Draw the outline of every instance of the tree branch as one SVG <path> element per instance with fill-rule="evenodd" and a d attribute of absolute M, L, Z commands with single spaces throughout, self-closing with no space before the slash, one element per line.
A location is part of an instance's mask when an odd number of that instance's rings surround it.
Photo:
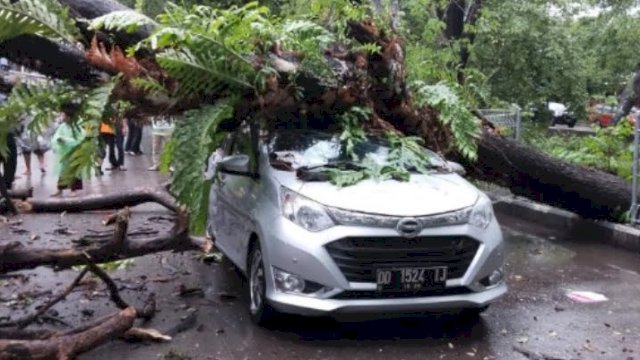
<path fill-rule="evenodd" d="M 83 331 L 67 335 L 55 336 L 45 340 L 0 340 L 0 359 L 49 359 L 64 360 L 73 358 L 77 355 L 92 349 L 110 340 L 121 336 L 133 326 L 136 315 L 135 308 L 129 307 L 99 322 L 91 324 L 93 325 Z"/>
<path fill-rule="evenodd" d="M 126 207 L 131 207 L 149 202 L 157 203 L 172 211 L 177 211 L 177 206 L 175 200 L 166 190 L 164 187 L 143 187 L 126 191 L 108 194 L 74 198 L 52 199 L 33 199 L 17 204 L 21 211 L 26 212 L 40 213 L 79 212 L 98 210 L 115 209 Z"/>

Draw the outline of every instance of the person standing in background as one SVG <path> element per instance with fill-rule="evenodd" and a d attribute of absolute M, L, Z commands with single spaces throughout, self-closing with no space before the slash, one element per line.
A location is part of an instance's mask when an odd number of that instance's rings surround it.
<path fill-rule="evenodd" d="M 160 167 L 160 159 L 164 146 L 172 134 L 174 127 L 174 119 L 169 116 L 160 116 L 152 119 L 152 134 L 153 138 L 152 145 L 152 166 L 147 170 L 152 171 L 158 171 Z"/>
<path fill-rule="evenodd" d="M 126 168 L 124 167 L 125 159 L 125 153 L 124 146 L 125 138 L 128 132 L 128 126 L 126 121 L 122 118 L 115 118 L 113 122 L 115 126 L 115 131 L 114 144 L 116 156 L 115 157 L 116 162 L 114 164 L 112 161 L 112 170 L 126 171 Z"/>
<path fill-rule="evenodd" d="M 0 163 L 3 167 L 2 172 L 4 182 L 7 189 L 11 189 L 14 181 L 16 177 L 17 163 L 18 151 L 14 132 L 10 131 L 7 135 L 7 142 L 8 152 L 6 158 L 0 154 Z"/>
<path fill-rule="evenodd" d="M 50 138 L 52 134 L 53 127 L 49 126 L 39 135 L 30 130 L 31 123 L 33 122 L 33 117 L 30 116 L 23 119 L 20 135 L 17 139 L 17 144 L 23 155 L 26 169 L 24 175 L 31 176 L 31 157 L 32 153 L 36 155 L 41 172 L 43 175 L 46 171 L 44 155 L 50 148 Z"/>
<path fill-rule="evenodd" d="M 17 147 L 15 139 L 15 129 L 13 130 L 9 130 L 6 134 L 6 139 L 8 150 L 6 157 L 0 154 L 0 163 L 2 166 L 2 172 L 3 180 L 7 189 L 11 189 L 14 181 L 17 168 L 17 160 L 18 154 Z M 6 97 L 0 94 L 0 104 L 2 104 L 6 101 Z"/>
<path fill-rule="evenodd" d="M 67 103 L 62 106 L 63 118 L 63 122 L 59 125 L 54 134 L 51 141 L 52 149 L 56 156 L 56 165 L 60 168 L 56 170 L 61 174 L 69 164 L 69 160 L 68 156 L 74 148 L 80 144 L 84 138 L 84 130 L 70 123 L 76 114 L 78 109 L 78 105 L 71 103 Z M 69 189 L 72 197 L 76 195 L 76 191 L 83 189 L 82 179 L 79 175 L 75 175 L 72 179 L 63 179 L 59 176 L 57 187 L 57 191 L 50 196 L 55 197 L 60 197 L 65 189 Z"/>
<path fill-rule="evenodd" d="M 126 141 L 125 148 L 125 152 L 130 155 L 138 156 L 144 154 L 141 150 L 141 142 L 143 134 L 143 127 L 139 119 L 127 118 L 128 135 Z"/>
<path fill-rule="evenodd" d="M 107 146 L 108 152 L 108 156 L 111 167 L 106 170 L 126 170 L 124 167 L 124 154 L 123 141 L 126 131 L 123 127 L 123 120 L 113 120 L 110 122 L 101 122 L 99 134 L 102 149 Z"/>

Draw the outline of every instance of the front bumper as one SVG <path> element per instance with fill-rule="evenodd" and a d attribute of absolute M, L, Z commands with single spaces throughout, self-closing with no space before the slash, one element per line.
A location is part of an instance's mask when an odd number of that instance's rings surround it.
<path fill-rule="evenodd" d="M 271 305 L 280 312 L 310 316 L 353 314 L 372 314 L 407 313 L 441 311 L 456 310 L 472 308 L 479 308 L 490 304 L 506 294 L 507 290 L 506 284 L 504 283 L 485 291 L 461 295 L 439 296 L 408 298 L 343 300 L 311 298 L 304 296 L 280 293 L 274 293 L 269 299 Z"/>
<path fill-rule="evenodd" d="M 461 294 L 414 297 L 386 298 L 355 298 L 343 299 L 333 298 L 343 292 L 362 293 L 370 292 L 376 288 L 375 283 L 349 282 L 324 246 L 337 240 L 352 236 L 373 238 L 400 236 L 394 229 L 345 226 L 338 226 L 316 233 L 311 233 L 283 218 L 279 217 L 260 227 L 260 236 L 264 254 L 265 269 L 267 273 L 267 299 L 274 308 L 285 313 L 308 315 L 371 314 L 441 311 L 483 307 L 495 301 L 504 295 L 507 290 L 506 284 L 502 283 L 488 288 L 479 283 L 495 270 L 502 267 L 504 262 L 504 247 L 501 230 L 495 218 L 487 230 L 479 230 L 468 225 L 458 225 L 424 229 L 419 236 L 466 236 L 474 239 L 480 243 L 478 250 L 463 276 L 453 279 L 447 279 L 446 288 L 467 288 L 468 292 Z M 271 272 L 272 266 L 333 289 L 322 295 L 315 297 L 306 295 L 288 294 L 276 290 Z"/>

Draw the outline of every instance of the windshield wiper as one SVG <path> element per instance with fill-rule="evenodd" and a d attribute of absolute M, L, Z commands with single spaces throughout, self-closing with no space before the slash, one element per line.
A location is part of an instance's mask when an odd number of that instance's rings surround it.
<path fill-rule="evenodd" d="M 325 182 L 331 180 L 331 176 L 329 171 L 325 171 L 322 169 L 332 168 L 336 168 L 342 170 L 349 170 L 356 171 L 364 169 L 364 166 L 350 161 L 336 161 L 319 165 L 309 166 L 305 166 L 301 167 L 296 170 L 296 175 L 298 179 L 305 181 L 312 181 Z"/>
<path fill-rule="evenodd" d="M 316 165 L 312 166 L 303 166 L 297 169 L 299 170 L 310 171 L 322 168 L 336 168 L 344 170 L 360 170 L 366 167 L 365 166 L 351 161 L 342 160 L 340 161 L 334 161 L 323 164 Z"/>

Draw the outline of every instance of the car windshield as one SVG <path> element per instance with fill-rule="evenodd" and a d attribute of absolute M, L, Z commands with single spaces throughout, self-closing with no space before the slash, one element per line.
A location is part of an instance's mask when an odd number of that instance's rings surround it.
<path fill-rule="evenodd" d="M 277 132 L 271 139 L 268 145 L 269 152 L 274 158 L 291 164 L 292 168 L 297 169 L 303 167 L 311 168 L 343 163 L 351 163 L 352 159 L 347 153 L 345 144 L 340 139 L 340 134 L 311 131 L 290 130 Z M 359 159 L 368 159 L 380 165 L 386 165 L 390 150 L 386 139 L 375 137 L 368 137 L 365 141 L 358 143 L 354 146 L 354 152 Z M 446 167 L 445 161 L 435 153 L 424 148 L 432 167 L 437 168 L 442 168 Z"/>

